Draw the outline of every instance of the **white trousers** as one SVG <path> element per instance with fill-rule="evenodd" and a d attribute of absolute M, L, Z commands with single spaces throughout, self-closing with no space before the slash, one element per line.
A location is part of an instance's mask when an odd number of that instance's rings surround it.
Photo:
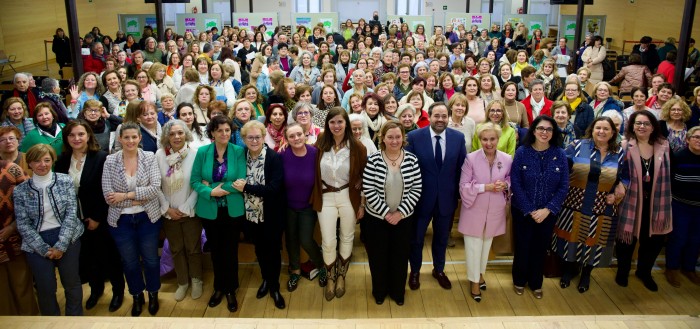
<path fill-rule="evenodd" d="M 356 221 L 356 214 L 352 206 L 349 196 L 349 187 L 338 192 L 329 192 L 323 194 L 323 206 L 321 212 L 318 212 L 318 218 L 322 239 L 322 251 L 324 262 L 329 265 L 334 263 L 338 253 L 344 259 L 348 259 L 352 252 Z M 338 243 L 337 228 L 338 218 L 340 218 L 340 224 L 339 235 L 340 245 L 336 253 L 336 248 Z"/>
<path fill-rule="evenodd" d="M 492 243 L 494 237 L 486 238 L 482 238 L 464 235 L 465 253 L 466 259 L 467 277 L 469 281 L 478 283 L 480 280 L 480 275 L 484 274 L 485 272 Z"/>

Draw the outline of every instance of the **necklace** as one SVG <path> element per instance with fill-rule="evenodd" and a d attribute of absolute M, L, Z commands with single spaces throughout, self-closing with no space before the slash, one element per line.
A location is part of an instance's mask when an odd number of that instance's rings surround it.
<path fill-rule="evenodd" d="M 643 177 L 644 182 L 650 182 L 651 179 L 649 171 L 650 166 L 651 162 L 651 157 L 650 159 L 646 159 L 642 158 L 642 161 L 646 172 L 644 178 Z"/>
<path fill-rule="evenodd" d="M 343 147 L 344 147 L 344 143 L 340 143 L 342 144 L 336 144 L 333 146 L 334 150 L 336 153 Z"/>
<path fill-rule="evenodd" d="M 402 156 L 403 152 L 403 150 L 402 149 L 399 153 L 399 154 L 395 159 L 391 159 L 386 151 L 384 154 L 390 162 L 391 160 L 392 166 L 396 166 L 396 161 Z"/>

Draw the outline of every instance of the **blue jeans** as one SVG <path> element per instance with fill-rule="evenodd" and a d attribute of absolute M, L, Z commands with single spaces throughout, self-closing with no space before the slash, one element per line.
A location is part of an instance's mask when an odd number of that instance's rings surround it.
<path fill-rule="evenodd" d="M 690 205 L 674 200 L 672 201 L 673 219 L 673 230 L 670 234 L 666 248 L 666 259 L 667 269 L 675 270 L 679 269 L 694 272 L 700 249 L 700 220 L 697 216 L 699 207 Z"/>
<path fill-rule="evenodd" d="M 119 217 L 116 228 L 110 226 L 110 232 L 113 237 L 122 259 L 124 272 L 130 295 L 137 295 L 142 293 L 144 289 L 150 292 L 157 292 L 160 287 L 160 258 L 158 254 L 159 233 L 161 226 L 160 220 L 155 223 L 151 222 L 145 211 L 137 214 L 124 214 Z"/>
<path fill-rule="evenodd" d="M 65 291 L 66 305 L 65 315 L 70 316 L 78 316 L 83 315 L 82 302 L 83 295 L 81 282 L 79 274 L 79 260 L 81 243 L 79 239 L 74 243 L 69 245 L 61 259 L 56 260 L 52 260 L 33 252 L 27 254 L 27 261 L 33 274 L 37 290 L 38 300 L 41 315 L 46 316 L 60 316 L 61 314 L 56 297 L 57 286 L 55 274 L 55 269 L 58 268 L 62 285 Z M 39 233 L 42 238 L 49 246 L 53 246 L 58 241 L 60 228 L 56 228 L 45 231 Z"/>

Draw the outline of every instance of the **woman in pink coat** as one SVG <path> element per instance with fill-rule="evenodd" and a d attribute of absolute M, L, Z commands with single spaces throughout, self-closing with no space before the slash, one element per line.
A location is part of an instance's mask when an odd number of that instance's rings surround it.
<path fill-rule="evenodd" d="M 467 159 L 462 166 L 462 170 L 459 187 L 462 203 L 458 231 L 464 235 L 467 272 L 467 276 L 470 282 L 471 296 L 477 302 L 481 302 L 481 290 L 486 290 L 486 284 L 483 277 L 485 271 L 493 237 L 504 234 L 506 229 L 506 204 L 509 192 L 512 157 L 506 153 L 497 150 L 498 141 L 502 133 L 500 126 L 489 123 L 484 123 L 477 128 L 477 135 L 481 143 L 482 148 L 467 155 Z"/>

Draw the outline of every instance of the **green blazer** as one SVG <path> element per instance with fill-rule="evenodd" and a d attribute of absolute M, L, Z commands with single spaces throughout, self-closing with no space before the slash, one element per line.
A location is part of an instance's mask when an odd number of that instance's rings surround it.
<path fill-rule="evenodd" d="M 216 183 L 213 182 L 213 170 L 214 162 L 215 144 L 213 143 L 208 145 L 202 146 L 198 149 L 195 159 L 190 183 L 193 189 L 197 192 L 198 196 L 195 212 L 198 217 L 212 220 L 217 218 L 217 206 L 216 199 L 210 195 L 211 191 L 220 183 L 224 183 L 221 188 L 231 193 L 226 197 L 229 216 L 234 217 L 244 216 L 245 212 L 243 194 L 233 188 L 232 183 L 238 179 L 246 179 L 246 163 L 244 149 L 236 145 L 229 143 L 227 149 L 226 155 L 227 159 L 227 171 L 222 182 Z M 209 186 L 202 183 L 203 180 L 209 183 Z"/>
<path fill-rule="evenodd" d="M 40 133 L 38 126 L 34 129 L 28 132 L 22 141 L 22 143 L 19 148 L 20 152 L 26 153 L 28 149 L 35 145 L 40 144 L 46 144 L 52 147 L 55 151 L 58 157 L 60 156 L 63 150 L 62 128 L 66 125 L 59 123 L 58 125 L 61 129 L 57 135 L 56 138 L 52 138 L 44 134 Z"/>

